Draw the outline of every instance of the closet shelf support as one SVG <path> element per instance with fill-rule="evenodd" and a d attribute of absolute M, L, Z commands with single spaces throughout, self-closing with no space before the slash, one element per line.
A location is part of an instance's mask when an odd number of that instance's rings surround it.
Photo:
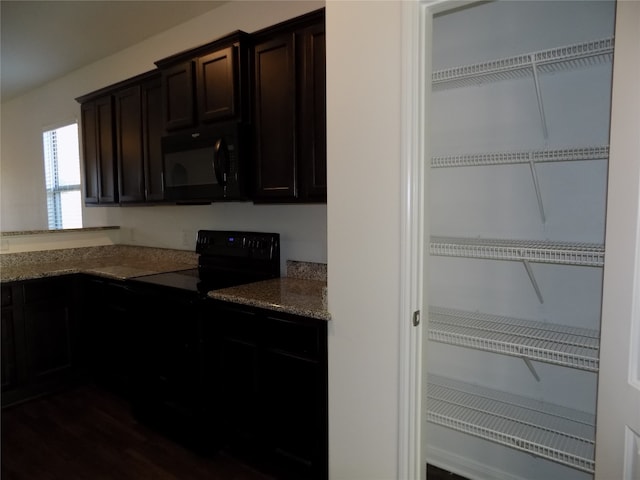
<path fill-rule="evenodd" d="M 529 165 L 531 170 L 532 178 L 536 194 L 539 210 L 541 217 L 542 223 L 544 224 L 546 223 L 546 219 L 540 186 L 535 164 L 535 161 L 533 157 L 533 153 L 530 153 Z"/>
<path fill-rule="evenodd" d="M 546 141 L 548 138 L 548 132 L 545 115 L 543 102 L 541 89 L 539 79 L 537 64 L 535 58 L 535 54 L 532 54 L 530 57 L 536 94 L 539 112 L 540 113 L 542 129 L 544 138 Z"/>
<path fill-rule="evenodd" d="M 539 301 L 542 304 L 544 304 L 544 300 L 539 286 L 537 282 L 529 261 L 527 260 L 522 260 L 525 269 L 535 291 Z"/>
<path fill-rule="evenodd" d="M 531 361 L 525 356 L 521 356 L 522 359 L 528 368 L 532 375 L 533 375 L 537 382 L 540 382 L 540 378 Z"/>

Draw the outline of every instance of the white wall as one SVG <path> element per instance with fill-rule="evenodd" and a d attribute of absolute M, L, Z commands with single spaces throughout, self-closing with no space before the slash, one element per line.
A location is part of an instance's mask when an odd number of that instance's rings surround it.
<path fill-rule="evenodd" d="M 329 306 L 332 316 L 329 335 L 329 435 L 330 479 L 392 480 L 397 477 L 399 344 L 399 265 L 401 44 L 401 2 L 387 1 L 373 2 L 327 2 L 327 97 L 329 200 L 328 204 Z"/>

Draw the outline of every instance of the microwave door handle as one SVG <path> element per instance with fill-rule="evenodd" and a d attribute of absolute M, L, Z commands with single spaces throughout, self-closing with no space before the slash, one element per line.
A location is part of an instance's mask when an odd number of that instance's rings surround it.
<path fill-rule="evenodd" d="M 216 141 L 214 148 L 214 152 L 213 159 L 212 163 L 215 176 L 218 181 L 219 185 L 226 186 L 226 172 L 223 172 L 223 165 L 220 163 L 224 162 L 224 158 L 226 151 L 224 143 L 224 139 L 221 138 Z"/>

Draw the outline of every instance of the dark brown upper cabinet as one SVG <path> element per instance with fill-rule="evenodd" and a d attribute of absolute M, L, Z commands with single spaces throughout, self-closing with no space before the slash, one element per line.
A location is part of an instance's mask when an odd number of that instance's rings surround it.
<path fill-rule="evenodd" d="M 79 99 L 82 103 L 81 112 L 84 170 L 84 191 L 86 204 L 112 204 L 118 202 L 118 192 L 116 186 L 116 168 L 113 105 L 112 95 L 107 93 L 90 99 Z"/>
<path fill-rule="evenodd" d="M 299 61 L 305 65 L 303 69 L 302 88 L 300 92 L 300 123 L 305 127 L 300 130 L 299 136 L 300 140 L 298 153 L 301 160 L 299 164 L 300 177 L 299 177 L 301 197 L 311 201 L 326 202 L 327 190 L 326 121 L 326 64 L 325 33 L 324 22 L 303 29 L 299 34 L 303 47 L 298 51 Z"/>
<path fill-rule="evenodd" d="M 238 31 L 206 44 L 157 61 L 157 69 L 106 87 L 75 99 L 81 104 L 85 205 L 160 203 L 165 201 L 163 178 L 161 138 L 175 133 L 180 135 L 219 123 L 240 125 L 252 134 L 242 149 L 250 152 L 250 165 L 241 168 L 251 170 L 251 196 L 255 203 L 326 203 L 327 182 L 326 159 L 326 114 L 325 19 L 324 8 L 250 34 Z"/>
<path fill-rule="evenodd" d="M 161 140 L 162 135 L 160 74 L 156 71 L 151 71 L 76 99 L 81 102 L 83 146 L 85 169 L 85 204 L 138 203 L 148 201 L 160 202 L 163 198 Z"/>
<path fill-rule="evenodd" d="M 159 201 L 163 199 L 161 143 L 162 129 L 160 101 L 161 103 L 160 77 L 157 72 L 152 74 L 146 74 L 134 80 L 132 85 L 121 90 L 116 91 L 114 95 L 116 107 L 116 137 L 118 168 L 118 182 L 120 203 L 130 203 L 150 201 Z"/>
<path fill-rule="evenodd" d="M 171 56 L 155 63 L 162 72 L 162 97 L 164 126 L 167 131 L 173 131 L 221 121 L 246 121 L 249 113 L 248 85 L 249 77 L 249 37 L 245 32 L 237 31 L 211 43 Z"/>
<path fill-rule="evenodd" d="M 213 122 L 221 120 L 233 119 L 237 113 L 235 87 L 235 82 L 237 67 L 237 49 L 231 46 L 207 55 L 199 57 L 196 62 L 196 90 L 198 98 L 199 116 L 201 122 Z"/>
<path fill-rule="evenodd" d="M 114 93 L 116 116 L 116 136 L 118 171 L 118 182 L 120 202 L 144 201 L 143 141 L 141 102 L 141 88 L 139 84 Z"/>
<path fill-rule="evenodd" d="M 254 155 L 256 174 L 254 201 L 261 203 L 293 203 L 326 202 L 326 113 L 325 18 L 323 9 L 274 26 L 256 33 L 252 52 L 253 68 L 253 95 Z"/>
<path fill-rule="evenodd" d="M 160 75 L 156 73 L 152 78 L 142 83 L 141 89 L 143 137 L 144 147 L 143 151 L 145 195 L 146 202 L 164 201 L 163 170 L 161 144 L 161 140 L 164 130 L 164 123 L 162 117 L 162 96 Z"/>
<path fill-rule="evenodd" d="M 162 69 L 162 88 L 163 116 L 165 129 L 169 131 L 194 126 L 195 122 L 194 83 L 194 66 L 192 60 L 188 61 Z"/>

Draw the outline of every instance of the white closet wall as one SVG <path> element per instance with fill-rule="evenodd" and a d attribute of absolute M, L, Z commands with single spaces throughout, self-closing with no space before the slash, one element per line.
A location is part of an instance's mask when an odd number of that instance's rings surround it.
<path fill-rule="evenodd" d="M 433 69 L 431 107 L 431 169 L 428 190 L 431 240 L 429 266 L 428 418 L 427 441 L 430 463 L 472 478 L 549 479 L 588 479 L 593 477 L 597 378 L 606 206 L 608 146 L 615 1 L 495 1 L 452 11 L 433 18 Z"/>

